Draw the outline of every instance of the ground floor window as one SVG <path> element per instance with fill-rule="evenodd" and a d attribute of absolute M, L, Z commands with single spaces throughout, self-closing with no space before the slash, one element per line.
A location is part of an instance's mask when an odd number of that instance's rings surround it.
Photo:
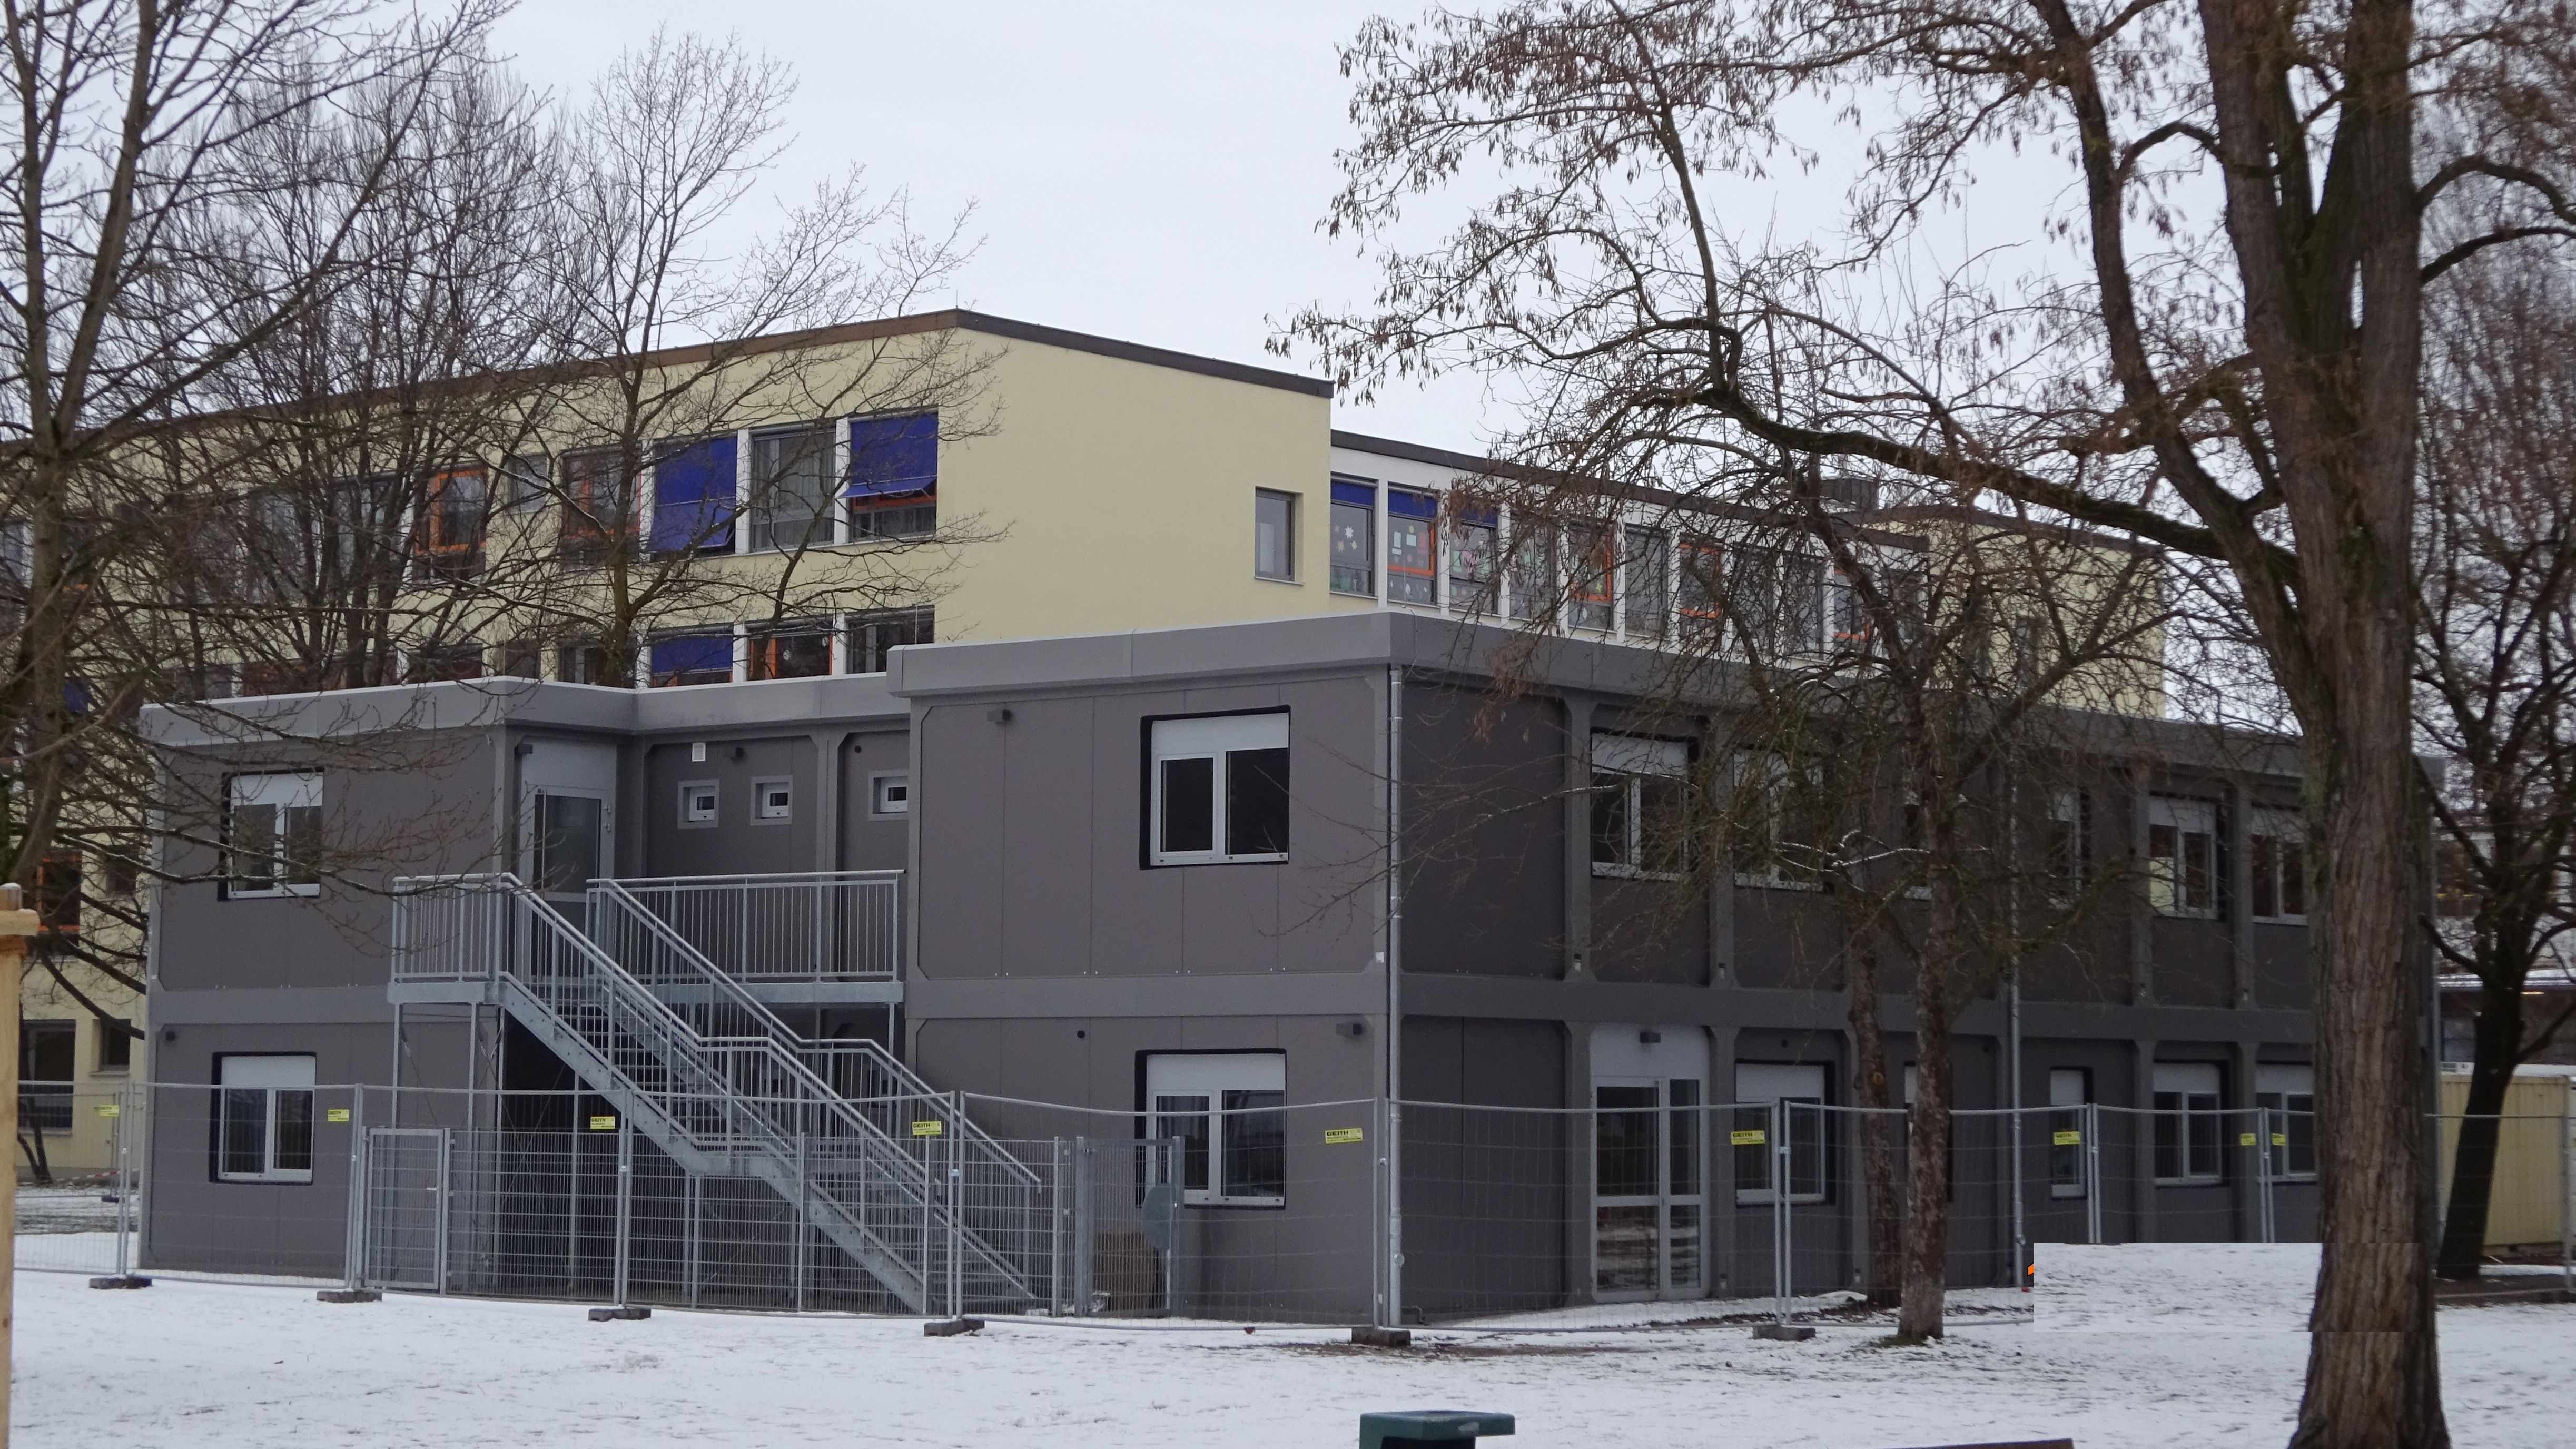
<path fill-rule="evenodd" d="M 223 1180 L 309 1183 L 313 1177 L 314 1059 L 311 1055 L 236 1055 L 218 1058 L 218 1119 L 216 1125 L 216 1176 Z"/>
<path fill-rule="evenodd" d="M 2184 1185 L 2215 1183 L 2223 1179 L 2221 1100 L 2221 1069 L 2216 1063 L 2157 1063 L 2154 1069 L 2154 1173 L 2159 1184 Z"/>
<path fill-rule="evenodd" d="M 2265 1064 L 2258 1067 L 2256 1105 L 2267 1110 L 2266 1129 L 2270 1135 L 2268 1151 L 2272 1174 L 2277 1178 L 2312 1179 L 2316 1174 L 2314 1122 L 2314 1075 L 2312 1066 L 2292 1064 Z"/>
<path fill-rule="evenodd" d="M 1191 1054 L 1155 1054 L 1147 1057 L 1148 1137 L 1180 1141 L 1183 1203 L 1213 1206 L 1282 1207 L 1285 1199 L 1284 1053 Z"/>
<path fill-rule="evenodd" d="M 30 1019 L 20 1023 L 18 1106 L 23 1127 L 28 1130 L 61 1133 L 70 1131 L 73 1124 L 76 1023 L 68 1019 Z"/>
<path fill-rule="evenodd" d="M 2086 1175 L 2084 1169 L 2086 1114 L 2083 1108 L 2093 1100 L 2089 1068 L 2054 1068 L 2049 1073 L 2050 1188 L 2052 1198 L 2083 1198 L 2086 1194 Z"/>
<path fill-rule="evenodd" d="M 1788 1198 L 1791 1203 L 1819 1203 L 1827 1200 L 1827 1155 L 1825 1135 L 1826 1069 L 1822 1064 L 1740 1063 L 1735 1070 L 1735 1119 L 1729 1133 L 1735 1163 L 1736 1201 L 1740 1204 L 1766 1204 L 1775 1201 L 1774 1154 L 1770 1138 L 1773 1102 L 1787 1102 Z"/>

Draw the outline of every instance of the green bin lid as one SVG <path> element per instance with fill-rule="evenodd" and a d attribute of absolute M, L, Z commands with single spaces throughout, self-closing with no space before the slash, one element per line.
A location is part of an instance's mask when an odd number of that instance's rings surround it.
<path fill-rule="evenodd" d="M 1514 1416 L 1497 1412 L 1442 1409 L 1365 1412 L 1360 1421 L 1360 1449 L 1380 1449 L 1387 1438 L 1407 1438 L 1417 1440 L 1467 1442 L 1482 1436 L 1506 1436 L 1515 1434 Z"/>

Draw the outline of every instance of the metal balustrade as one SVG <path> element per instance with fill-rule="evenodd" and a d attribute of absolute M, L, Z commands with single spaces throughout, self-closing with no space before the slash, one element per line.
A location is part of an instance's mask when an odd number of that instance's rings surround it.
<path fill-rule="evenodd" d="M 872 871 L 643 878 L 598 883 L 616 885 L 638 906 L 664 922 L 708 960 L 718 962 L 736 981 L 769 984 L 888 981 L 896 978 L 901 957 L 901 871 Z"/>
<path fill-rule="evenodd" d="M 992 1243 L 1041 1240 L 1014 1218 L 1043 1212 L 1034 1176 L 872 1043 L 810 1043 L 798 1038 L 673 928 L 612 883 L 598 882 L 586 901 L 587 933 L 512 875 L 496 874 L 397 880 L 393 970 L 395 983 L 472 985 L 519 1019 L 689 1175 L 760 1179 L 908 1308 L 1022 1303 L 1046 1297 L 1040 1265 L 995 1250 Z M 942 1124 L 917 1137 L 914 1122 Z"/>

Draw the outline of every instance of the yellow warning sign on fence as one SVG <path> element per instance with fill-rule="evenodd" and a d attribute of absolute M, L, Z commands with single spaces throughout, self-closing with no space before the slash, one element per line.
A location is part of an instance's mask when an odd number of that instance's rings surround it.
<path fill-rule="evenodd" d="M 2075 1146 L 2081 1144 L 2082 1139 L 2080 1130 L 2057 1130 L 2052 1133 L 2052 1146 Z"/>
<path fill-rule="evenodd" d="M 617 1128 L 617 1118 L 612 1115 L 594 1115 L 589 1118 L 590 1131 L 611 1131 Z"/>
<path fill-rule="evenodd" d="M 1730 1144 L 1734 1146 L 1745 1146 L 1762 1145 L 1767 1141 L 1764 1129 L 1738 1129 L 1730 1132 Z"/>
<path fill-rule="evenodd" d="M 2240 1146 L 2251 1147 L 2257 1145 L 2257 1137 L 2254 1132 L 2240 1133 Z"/>
<path fill-rule="evenodd" d="M 351 1108 L 328 1108 L 326 1112 L 326 1122 L 331 1123 L 347 1123 L 351 1121 Z"/>
<path fill-rule="evenodd" d="M 120 1105 L 115 1103 L 101 1103 L 96 1105 L 96 1115 L 103 1118 L 112 1118 L 120 1115 Z"/>
<path fill-rule="evenodd" d="M 1363 1129 L 1358 1127 L 1326 1128 L 1323 1139 L 1328 1145 L 1363 1142 Z"/>
<path fill-rule="evenodd" d="M 2287 1138 L 2285 1133 L 2276 1132 L 2271 1134 L 2271 1145 L 2275 1147 L 2287 1147 Z"/>
<path fill-rule="evenodd" d="M 911 1122 L 911 1135 L 915 1137 L 936 1137 L 942 1135 L 943 1125 L 939 1120 L 922 1120 Z"/>

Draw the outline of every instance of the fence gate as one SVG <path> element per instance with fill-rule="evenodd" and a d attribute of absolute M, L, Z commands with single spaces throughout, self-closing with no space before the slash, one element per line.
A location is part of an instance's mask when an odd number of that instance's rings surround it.
<path fill-rule="evenodd" d="M 449 1166 L 449 1132 L 438 1128 L 373 1128 L 368 1134 L 365 1216 L 365 1282 L 369 1287 L 438 1291 L 444 1286 Z"/>

